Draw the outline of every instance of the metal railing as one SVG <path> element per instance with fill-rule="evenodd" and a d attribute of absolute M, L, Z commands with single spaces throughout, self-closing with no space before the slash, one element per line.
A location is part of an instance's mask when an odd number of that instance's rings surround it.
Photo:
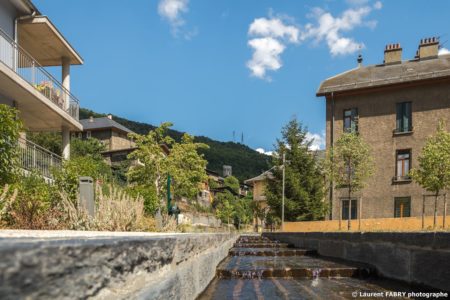
<path fill-rule="evenodd" d="M 57 168 L 61 168 L 63 159 L 59 155 L 55 154 L 48 150 L 32 142 L 22 138 L 19 138 L 19 164 L 22 169 L 32 172 L 36 172 L 43 176 L 48 178 L 52 178 L 52 169 Z"/>
<path fill-rule="evenodd" d="M 0 61 L 12 70 L 31 85 L 38 91 L 55 104 L 65 111 L 77 121 L 79 118 L 79 100 L 74 96 L 57 80 L 22 48 L 4 32 L 0 28 Z"/>

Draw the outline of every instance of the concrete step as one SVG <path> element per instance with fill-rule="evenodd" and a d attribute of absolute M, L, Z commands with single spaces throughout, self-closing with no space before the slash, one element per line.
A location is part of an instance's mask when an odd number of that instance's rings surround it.
<path fill-rule="evenodd" d="M 278 256 L 282 257 L 283 256 L 295 256 L 314 255 L 318 254 L 316 250 L 301 249 L 279 248 L 275 248 L 234 248 L 230 249 L 229 254 L 231 256 Z"/>
<path fill-rule="evenodd" d="M 216 274 L 218 278 L 239 278 L 243 279 L 282 278 L 312 278 L 351 277 L 364 278 L 376 273 L 374 270 L 366 266 L 344 263 L 340 261 L 319 259 L 315 257 L 302 256 L 286 257 L 278 257 L 269 260 L 262 256 L 231 256 L 221 263 L 217 269 Z"/>
<path fill-rule="evenodd" d="M 270 242 L 272 243 L 267 242 L 261 243 L 240 243 L 238 242 L 234 244 L 235 249 L 236 248 L 287 248 L 289 245 L 285 243 L 278 243 Z"/>

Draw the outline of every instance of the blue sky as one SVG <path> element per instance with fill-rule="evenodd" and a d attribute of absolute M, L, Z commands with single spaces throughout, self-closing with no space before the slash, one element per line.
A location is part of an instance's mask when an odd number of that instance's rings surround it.
<path fill-rule="evenodd" d="M 316 97 L 315 93 L 322 80 L 356 66 L 356 58 L 360 47 L 365 64 L 382 63 L 384 46 L 389 43 L 402 43 L 404 60 L 413 57 L 421 37 L 440 36 L 442 43 L 450 39 L 450 1 L 442 0 L 427 1 L 411 0 L 382 1 L 356 0 L 339 1 L 325 0 L 304 1 L 292 0 L 97 0 L 33 0 L 39 9 L 50 18 L 85 60 L 85 65 L 72 68 L 71 90 L 81 100 L 81 105 L 99 112 L 116 114 L 133 120 L 155 124 L 165 121 L 173 121 L 175 129 L 224 141 L 232 140 L 234 130 L 238 141 L 243 131 L 245 143 L 255 149 L 271 150 L 282 126 L 295 116 L 306 125 L 320 147 L 325 126 L 324 100 Z M 450 41 L 443 47 L 450 48 Z"/>

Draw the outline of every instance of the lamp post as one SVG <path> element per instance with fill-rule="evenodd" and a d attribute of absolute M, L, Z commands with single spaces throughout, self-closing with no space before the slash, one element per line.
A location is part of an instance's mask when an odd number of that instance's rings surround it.
<path fill-rule="evenodd" d="M 285 198 L 285 160 L 286 156 L 284 152 L 283 155 L 283 163 L 282 180 L 282 215 L 281 230 L 284 231 L 284 220 L 285 212 L 284 214 Z"/>

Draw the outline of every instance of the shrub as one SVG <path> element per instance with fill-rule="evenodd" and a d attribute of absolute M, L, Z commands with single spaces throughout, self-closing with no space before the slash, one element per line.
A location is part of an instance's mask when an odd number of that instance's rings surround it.
<path fill-rule="evenodd" d="M 13 182 L 17 174 L 18 145 L 17 143 L 22 126 L 21 121 L 17 119 L 17 110 L 7 105 L 0 104 L 0 185 Z"/>
<path fill-rule="evenodd" d="M 47 184 L 42 178 L 35 174 L 22 177 L 20 181 L 12 186 L 14 190 L 12 194 L 8 193 L 9 187 L 5 188 L 1 199 L 3 204 L 1 216 L 2 220 L 12 227 L 24 229 L 57 229 L 59 226 L 59 220 L 60 212 L 57 207 L 59 203 L 59 198 L 54 186 Z"/>

